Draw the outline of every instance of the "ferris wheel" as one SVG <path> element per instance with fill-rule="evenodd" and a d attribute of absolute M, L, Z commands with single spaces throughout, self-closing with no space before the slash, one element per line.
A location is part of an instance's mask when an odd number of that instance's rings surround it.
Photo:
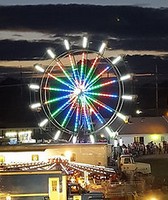
<path fill-rule="evenodd" d="M 132 75 L 127 73 L 123 74 L 118 66 L 119 62 L 123 61 L 122 56 L 118 56 L 112 59 L 104 55 L 107 47 L 107 43 L 103 41 L 98 50 L 89 49 L 88 37 L 83 37 L 80 49 L 72 49 L 70 42 L 66 39 L 64 40 L 64 44 L 66 51 L 57 56 L 52 49 L 48 49 L 47 54 L 51 57 L 51 62 L 46 66 L 36 64 L 35 68 L 41 76 L 39 84 L 33 83 L 29 85 L 30 89 L 36 93 L 36 100 L 31 104 L 31 108 L 42 112 L 46 115 L 39 123 L 39 127 L 43 127 L 50 123 L 58 129 L 55 138 L 56 140 L 62 131 L 71 134 L 73 143 L 75 143 L 79 134 L 88 134 L 92 143 L 94 142 L 94 136 L 101 131 L 106 131 L 110 137 L 115 137 L 115 132 L 111 126 L 116 119 L 118 118 L 125 122 L 128 122 L 128 116 L 121 113 L 124 101 L 133 99 L 135 95 L 125 94 L 125 83 L 132 78 Z"/>

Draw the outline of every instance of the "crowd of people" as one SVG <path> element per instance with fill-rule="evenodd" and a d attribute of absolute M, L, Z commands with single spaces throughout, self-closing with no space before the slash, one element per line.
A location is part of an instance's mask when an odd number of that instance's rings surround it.
<path fill-rule="evenodd" d="M 123 144 L 121 149 L 122 153 L 127 154 L 131 154 L 135 156 L 137 156 L 149 154 L 155 154 L 168 153 L 168 142 L 166 141 L 165 141 L 158 143 L 158 144 L 152 141 L 147 144 L 147 145 L 140 143 L 135 142 L 127 145 Z"/>

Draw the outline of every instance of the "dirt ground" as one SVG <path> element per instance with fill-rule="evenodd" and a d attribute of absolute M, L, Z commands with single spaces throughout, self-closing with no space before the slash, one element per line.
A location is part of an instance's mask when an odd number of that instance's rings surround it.
<path fill-rule="evenodd" d="M 151 164 L 152 175 L 154 176 L 154 181 L 152 187 L 154 189 L 166 188 L 164 189 L 168 188 L 168 154 L 154 154 L 152 155 L 146 155 L 139 157 L 138 157 L 134 159 L 138 162 L 142 162 L 149 163 Z"/>

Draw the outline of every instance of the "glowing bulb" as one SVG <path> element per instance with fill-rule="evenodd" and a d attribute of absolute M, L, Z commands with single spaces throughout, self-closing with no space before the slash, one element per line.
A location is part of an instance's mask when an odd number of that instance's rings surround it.
<path fill-rule="evenodd" d="M 122 114 L 118 112 L 116 115 L 126 123 L 128 123 L 128 119 L 129 117 Z"/>
<path fill-rule="evenodd" d="M 38 70 L 38 71 L 43 73 L 45 70 L 39 65 L 35 65 L 35 69 Z"/>
<path fill-rule="evenodd" d="M 39 127 L 43 127 L 44 126 L 48 123 L 48 119 L 47 118 L 45 119 L 41 122 L 39 123 Z"/>
<path fill-rule="evenodd" d="M 54 140 L 58 140 L 59 136 L 60 137 L 61 132 L 62 131 L 58 130 L 55 135 L 54 138 Z"/>
<path fill-rule="evenodd" d="M 48 49 L 47 52 L 52 59 L 56 58 L 55 57 L 55 55 L 51 49 Z"/>
<path fill-rule="evenodd" d="M 136 110 L 136 114 L 141 114 L 143 112 L 140 110 Z"/>
<path fill-rule="evenodd" d="M 70 49 L 70 45 L 68 40 L 66 39 L 65 38 L 64 43 L 66 50 L 69 50 Z"/>
<path fill-rule="evenodd" d="M 115 137 L 115 132 L 112 131 L 109 127 L 105 127 L 106 132 L 108 133 L 110 137 Z"/>
<path fill-rule="evenodd" d="M 74 93 L 76 96 L 80 94 L 81 93 L 81 89 L 77 88 L 74 90 Z"/>
<path fill-rule="evenodd" d="M 123 81 L 131 78 L 131 74 L 126 74 L 128 75 L 125 75 L 121 77 L 120 78 L 121 81 Z"/>
<path fill-rule="evenodd" d="M 35 109 L 41 107 L 41 103 L 37 103 L 30 105 L 31 110 L 32 109 Z"/>
<path fill-rule="evenodd" d="M 88 43 L 88 38 L 87 37 L 83 37 L 83 48 L 86 48 Z"/>
<path fill-rule="evenodd" d="M 93 145 L 95 142 L 94 136 L 92 135 L 90 135 L 90 140 Z"/>
<path fill-rule="evenodd" d="M 133 96 L 129 95 L 122 95 L 122 99 L 128 100 L 132 100 L 133 98 Z"/>
<path fill-rule="evenodd" d="M 35 84 L 31 84 L 30 83 L 29 88 L 33 90 L 38 90 L 40 88 L 39 85 Z"/>
<path fill-rule="evenodd" d="M 100 45 L 99 53 L 102 54 L 103 53 L 106 46 L 106 43 L 103 42 L 101 46 Z"/>
<path fill-rule="evenodd" d="M 73 136 L 72 143 L 75 144 L 77 140 L 77 136 Z"/>
<path fill-rule="evenodd" d="M 118 63 L 122 58 L 123 57 L 119 56 L 115 58 L 112 62 L 113 65 L 114 63 L 114 65 Z"/>

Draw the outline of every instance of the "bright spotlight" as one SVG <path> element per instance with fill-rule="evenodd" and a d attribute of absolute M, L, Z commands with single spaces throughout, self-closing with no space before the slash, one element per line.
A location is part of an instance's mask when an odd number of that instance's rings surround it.
<path fill-rule="evenodd" d="M 36 64 L 35 67 L 36 70 L 42 73 L 45 71 L 40 65 Z"/>
<path fill-rule="evenodd" d="M 55 135 L 54 138 L 54 140 L 58 140 L 59 136 L 60 137 L 61 132 L 62 131 L 58 130 Z"/>
<path fill-rule="evenodd" d="M 95 142 L 94 136 L 92 135 L 90 135 L 90 140 L 93 145 Z"/>
<path fill-rule="evenodd" d="M 88 43 L 88 38 L 87 37 L 83 37 L 83 48 L 86 48 Z"/>
<path fill-rule="evenodd" d="M 120 79 L 122 81 L 124 81 L 128 79 L 131 79 L 131 74 L 126 74 L 128 75 L 121 76 Z"/>
<path fill-rule="evenodd" d="M 39 85 L 35 84 L 31 84 L 30 83 L 29 88 L 33 90 L 38 90 L 40 88 Z"/>
<path fill-rule="evenodd" d="M 70 50 L 70 45 L 68 40 L 66 39 L 65 38 L 64 43 L 66 50 Z"/>
<path fill-rule="evenodd" d="M 48 123 L 48 119 L 47 118 L 45 119 L 39 123 L 39 127 L 43 127 Z"/>
<path fill-rule="evenodd" d="M 49 56 L 50 56 L 53 60 L 56 56 L 51 49 L 47 49 L 47 52 Z"/>
<path fill-rule="evenodd" d="M 41 107 L 41 103 L 35 103 L 31 105 L 30 106 L 31 109 L 35 109 Z"/>
<path fill-rule="evenodd" d="M 113 65 L 114 63 L 114 65 L 118 63 L 122 58 L 123 57 L 119 56 L 115 58 L 112 62 Z"/>
<path fill-rule="evenodd" d="M 106 44 L 104 41 L 100 47 L 99 52 L 101 54 L 103 54 L 104 50 L 105 50 Z"/>

